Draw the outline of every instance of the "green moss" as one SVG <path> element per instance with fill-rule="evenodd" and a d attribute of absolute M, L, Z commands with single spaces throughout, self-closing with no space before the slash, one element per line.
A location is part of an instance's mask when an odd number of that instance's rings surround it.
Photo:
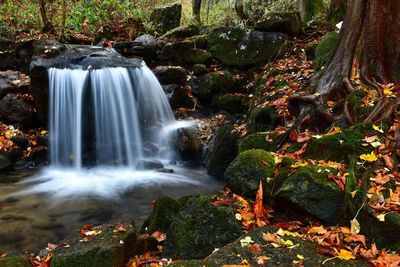
<path fill-rule="evenodd" d="M 320 16 L 323 15 L 324 12 L 326 8 L 324 0 L 314 0 L 312 1 L 306 1 L 306 8 L 305 12 L 306 12 L 304 20 L 307 21 L 313 20 L 312 19 Z"/>
<path fill-rule="evenodd" d="M 329 59 L 331 55 L 331 53 L 336 44 L 336 42 L 338 39 L 338 33 L 334 32 L 328 32 L 322 39 L 320 43 L 317 47 L 315 53 L 316 62 L 315 66 L 316 70 L 320 70 Z"/>
<path fill-rule="evenodd" d="M 147 221 L 142 228 L 142 233 L 147 227 L 147 232 L 151 234 L 156 231 L 159 231 L 165 233 L 176 216 L 180 212 L 181 205 L 178 201 L 166 196 L 160 196 L 156 201 L 156 203 L 151 215 L 150 216 Z"/>
<path fill-rule="evenodd" d="M 262 149 L 246 150 L 239 154 L 229 166 L 225 172 L 224 177 L 227 183 L 227 185 L 234 193 L 250 197 L 254 197 L 255 193 L 258 189 L 260 180 L 263 181 L 264 194 L 269 196 L 271 192 L 271 185 L 267 183 L 266 178 L 272 178 L 276 166 L 274 158 L 272 154 Z"/>
<path fill-rule="evenodd" d="M 357 157 L 364 153 L 369 153 L 371 150 L 371 148 L 362 146 L 364 136 L 363 129 L 360 125 L 356 125 L 351 128 L 346 129 L 339 133 L 331 135 L 325 136 L 319 139 L 313 139 L 307 147 L 305 152 L 305 156 L 309 158 L 315 159 L 350 162 L 353 157 Z"/>
<path fill-rule="evenodd" d="M 248 97 L 242 94 L 226 94 L 224 95 L 215 97 L 213 100 L 212 105 L 215 109 L 216 108 L 220 110 L 223 110 L 233 115 L 238 114 L 240 114 L 246 112 L 248 107 Z"/>
<path fill-rule="evenodd" d="M 31 265 L 28 260 L 28 256 L 26 255 L 16 255 L 18 256 L 14 256 L 0 257 L 0 267 L 30 267 Z"/>
<path fill-rule="evenodd" d="M 266 107 L 258 107 L 253 109 L 250 114 L 249 119 L 247 124 L 249 133 L 262 132 L 273 130 L 276 126 L 276 114 L 275 109 L 269 106 L 264 106 Z"/>
<path fill-rule="evenodd" d="M 168 238 L 165 243 L 163 257 L 185 259 L 201 259 L 210 254 L 216 247 L 220 247 L 234 240 L 241 235 L 241 223 L 235 219 L 236 210 L 229 207 L 217 207 L 210 204 L 212 200 L 209 195 L 200 195 L 189 199 L 171 225 L 167 233 Z"/>
<path fill-rule="evenodd" d="M 273 134 L 251 134 L 247 136 L 239 143 L 239 153 L 252 149 L 262 149 L 266 151 L 276 151 L 276 142 L 278 141 L 280 136 Z"/>
<path fill-rule="evenodd" d="M 335 182 L 327 177 L 330 175 L 336 175 L 337 170 L 330 168 L 320 168 L 308 166 L 306 167 L 301 167 L 293 173 L 283 182 L 276 195 L 276 202 L 281 206 L 291 209 L 295 207 L 310 214 L 323 221 L 330 224 L 334 224 L 338 222 L 340 212 L 344 203 L 344 194 Z"/>
<path fill-rule="evenodd" d="M 351 114 L 355 121 L 362 121 L 373 111 L 374 107 L 372 106 L 364 106 L 363 100 L 362 100 L 366 95 L 366 93 L 362 91 L 358 90 L 354 90 L 348 95 L 346 99 L 351 110 Z"/>

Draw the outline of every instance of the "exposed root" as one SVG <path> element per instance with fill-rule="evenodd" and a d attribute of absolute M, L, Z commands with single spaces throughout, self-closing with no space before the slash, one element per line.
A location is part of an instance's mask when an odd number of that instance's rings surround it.
<path fill-rule="evenodd" d="M 349 106 L 348 102 L 346 101 L 344 105 L 344 115 L 347 122 L 350 126 L 355 124 L 354 123 L 354 122 L 350 113 Z"/>

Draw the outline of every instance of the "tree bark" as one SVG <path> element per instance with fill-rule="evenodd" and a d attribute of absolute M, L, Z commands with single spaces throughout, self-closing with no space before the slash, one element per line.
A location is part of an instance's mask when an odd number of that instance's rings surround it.
<path fill-rule="evenodd" d="M 300 15 L 302 21 L 304 21 L 306 16 L 306 0 L 298 0 L 297 3 L 298 8 Z"/>
<path fill-rule="evenodd" d="M 39 0 L 39 6 L 41 17 L 42 18 L 43 26 L 42 31 L 45 32 L 50 32 L 53 30 L 53 26 L 49 20 L 47 16 L 46 9 L 46 5 L 45 0 Z"/>
<path fill-rule="evenodd" d="M 327 20 L 330 21 L 332 21 L 336 23 L 343 20 L 346 10 L 348 0 L 331 0 L 327 16 Z"/>
<path fill-rule="evenodd" d="M 202 0 L 192 0 L 192 9 L 194 20 L 195 18 L 196 23 L 200 24 L 201 22 L 201 15 L 200 17 L 201 12 L 201 8 Z"/>
<path fill-rule="evenodd" d="M 62 23 L 61 27 L 60 40 L 62 40 L 62 42 L 65 38 L 65 34 L 66 20 L 66 12 L 67 14 L 66 5 L 66 0 L 62 0 Z"/>

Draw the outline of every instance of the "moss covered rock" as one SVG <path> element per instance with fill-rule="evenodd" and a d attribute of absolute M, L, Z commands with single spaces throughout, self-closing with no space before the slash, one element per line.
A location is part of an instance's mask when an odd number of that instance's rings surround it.
<path fill-rule="evenodd" d="M 246 136 L 239 144 L 239 153 L 243 152 L 250 149 L 262 149 L 268 151 L 275 151 L 276 149 L 276 143 L 279 139 L 279 136 L 274 134 L 259 134 L 255 133 L 257 134 L 251 134 Z"/>
<path fill-rule="evenodd" d="M 87 242 L 79 242 L 83 238 L 78 232 L 70 238 L 62 242 L 54 252 L 54 255 L 52 259 L 51 266 L 58 267 L 71 266 L 90 267 L 94 266 L 99 267 L 114 267 L 119 266 L 123 267 L 130 258 L 135 255 L 137 235 L 134 226 L 127 224 L 124 227 L 128 230 L 125 232 L 118 232 L 116 225 L 103 225 L 92 229 L 100 232 L 99 234 L 93 237 Z"/>
<path fill-rule="evenodd" d="M 182 25 L 167 32 L 161 37 L 164 38 L 177 38 L 175 39 L 190 37 L 199 34 L 199 27 L 196 25 Z"/>
<path fill-rule="evenodd" d="M 186 71 L 183 67 L 177 66 L 157 66 L 153 71 L 157 78 L 161 84 L 184 84 L 186 81 Z"/>
<path fill-rule="evenodd" d="M 196 48 L 207 49 L 208 37 L 208 35 L 207 34 L 203 34 L 201 35 L 196 35 L 191 37 L 196 47 Z"/>
<path fill-rule="evenodd" d="M 154 24 L 155 31 L 159 34 L 163 34 L 166 32 L 179 26 L 180 24 L 182 9 L 182 4 L 178 3 L 172 3 L 174 4 L 167 5 L 163 7 L 153 9 L 151 14 L 150 15 L 150 21 L 153 26 Z"/>
<path fill-rule="evenodd" d="M 254 197 L 256 192 L 258 189 L 260 180 L 263 181 L 264 194 L 269 196 L 271 192 L 271 188 L 266 180 L 268 177 L 272 178 L 276 166 L 273 155 L 271 153 L 261 149 L 254 149 L 245 151 L 239 154 L 231 164 L 229 165 L 224 174 L 227 185 L 234 193 L 245 196 Z"/>
<path fill-rule="evenodd" d="M 212 253 L 215 248 L 221 247 L 234 240 L 242 234 L 240 221 L 235 219 L 236 210 L 230 207 L 214 206 L 210 204 L 212 197 L 203 195 L 190 198 L 172 223 L 167 233 L 167 239 L 165 242 L 163 257 L 185 259 L 201 259 Z"/>
<path fill-rule="evenodd" d="M 275 109 L 269 106 L 264 106 L 266 107 L 258 107 L 254 108 L 251 112 L 247 123 L 248 131 L 249 133 L 262 132 L 273 130 L 276 126 L 277 125 L 276 114 Z"/>
<path fill-rule="evenodd" d="M 334 224 L 338 221 L 340 212 L 344 205 L 344 193 L 333 180 L 329 179 L 327 175 L 335 175 L 338 171 L 330 168 L 305 167 L 301 167 L 289 176 L 283 183 L 277 191 L 275 199 L 278 205 L 286 209 L 297 209 L 310 214 L 326 223 Z"/>
<path fill-rule="evenodd" d="M 174 61 L 179 63 L 190 64 L 206 64 L 212 60 L 212 55 L 207 51 L 202 49 L 196 48 L 194 42 L 190 40 L 183 40 L 185 41 L 180 41 L 167 44 L 163 47 L 158 55 L 158 58 L 163 61 Z"/>
<path fill-rule="evenodd" d="M 224 125 L 217 130 L 214 136 L 209 143 L 206 148 L 204 154 L 204 160 L 203 162 L 206 167 L 209 174 L 218 176 L 222 178 L 225 171 L 228 166 L 235 158 L 237 154 L 239 137 L 237 132 L 236 132 L 233 124 L 229 123 Z"/>
<path fill-rule="evenodd" d="M 142 227 L 141 232 L 147 232 L 151 234 L 156 231 L 159 231 L 163 233 L 167 232 L 170 225 L 175 218 L 179 212 L 181 208 L 181 204 L 176 200 L 166 196 L 162 196 L 156 199 L 155 205 L 151 214 Z"/>
<path fill-rule="evenodd" d="M 235 94 L 227 94 L 215 97 L 212 102 L 212 106 L 216 109 L 225 111 L 232 115 L 244 113 L 247 111 L 248 105 L 248 97 L 243 94 L 237 93 Z"/>
<path fill-rule="evenodd" d="M 320 44 L 317 47 L 315 51 L 315 57 L 316 61 L 315 68 L 319 71 L 329 59 L 331 55 L 331 53 L 335 46 L 338 39 L 338 35 L 339 34 L 334 31 L 330 32 L 328 32 L 321 40 Z"/>
<path fill-rule="evenodd" d="M 32 266 L 29 261 L 28 258 L 30 257 L 27 255 L 13 255 L 5 257 L 0 257 L 0 267 L 30 267 Z"/>
<path fill-rule="evenodd" d="M 263 18 L 258 21 L 255 26 L 255 29 L 260 31 L 267 32 L 278 32 L 285 33 L 289 35 L 297 35 L 301 30 L 301 23 L 300 14 L 297 12 L 286 12 L 288 13 L 280 12 L 281 13 L 273 12 L 269 12 L 263 16 Z"/>
<path fill-rule="evenodd" d="M 263 240 L 263 233 L 276 233 L 278 229 L 271 226 L 266 226 L 257 228 L 242 236 L 233 242 L 220 249 L 209 256 L 199 266 L 213 267 L 220 266 L 241 266 L 244 258 L 248 261 L 249 266 L 261 266 L 257 261 L 258 256 L 267 256 L 270 258 L 264 261 L 263 266 L 269 266 L 273 267 L 278 266 L 297 266 L 292 262 L 298 259 L 297 255 L 301 255 L 304 256 L 304 266 L 357 266 L 370 266 L 366 263 L 358 260 L 351 260 L 331 259 L 325 262 L 325 261 L 331 257 L 316 253 L 317 245 L 308 241 L 303 240 L 297 237 L 284 236 L 283 240 L 289 240 L 298 245 L 291 249 L 283 247 L 275 247 Z M 260 253 L 255 253 L 251 251 L 250 246 L 242 246 L 240 240 L 241 240 L 249 236 L 253 242 L 252 244 L 259 244 L 261 249 Z M 178 264 L 177 266 L 183 266 Z"/>
<path fill-rule="evenodd" d="M 217 28 L 210 32 L 208 42 L 208 49 L 213 55 L 215 57 L 225 64 L 232 66 L 241 67 L 263 63 L 274 57 L 280 52 L 282 51 L 286 43 L 287 37 L 284 33 L 262 32 L 248 29 L 244 29 L 232 27 L 220 27 L 222 28 Z"/>
<path fill-rule="evenodd" d="M 204 101 L 210 101 L 213 96 L 220 93 L 229 91 L 233 87 L 235 82 L 233 76 L 230 72 L 226 71 L 219 71 L 215 72 L 211 72 L 196 78 L 193 78 L 190 82 L 192 89 L 193 94 L 199 98 Z"/>
<path fill-rule="evenodd" d="M 305 152 L 305 156 L 309 158 L 315 159 L 330 160 L 339 162 L 342 161 L 349 162 L 353 157 L 357 157 L 362 154 L 370 152 L 371 148 L 366 147 L 362 146 L 364 135 L 361 127 L 357 125 L 357 126 L 350 128 L 344 130 L 340 133 L 325 136 L 319 139 L 313 139 L 309 144 Z"/>

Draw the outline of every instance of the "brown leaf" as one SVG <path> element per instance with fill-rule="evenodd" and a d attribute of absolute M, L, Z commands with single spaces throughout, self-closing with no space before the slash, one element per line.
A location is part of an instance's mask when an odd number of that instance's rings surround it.
<path fill-rule="evenodd" d="M 300 229 L 300 227 L 302 223 L 298 221 L 291 221 L 289 222 L 285 222 L 277 223 L 273 226 L 275 226 L 284 230 L 295 230 Z"/>
<path fill-rule="evenodd" d="M 259 188 L 256 194 L 256 201 L 254 206 L 254 210 L 255 218 L 260 220 L 263 221 L 267 221 L 267 218 L 265 209 L 263 205 L 263 187 L 261 179 L 259 183 Z"/>
<path fill-rule="evenodd" d="M 250 247 L 250 252 L 254 254 L 260 254 L 261 252 L 261 246 L 258 244 L 252 244 Z"/>

